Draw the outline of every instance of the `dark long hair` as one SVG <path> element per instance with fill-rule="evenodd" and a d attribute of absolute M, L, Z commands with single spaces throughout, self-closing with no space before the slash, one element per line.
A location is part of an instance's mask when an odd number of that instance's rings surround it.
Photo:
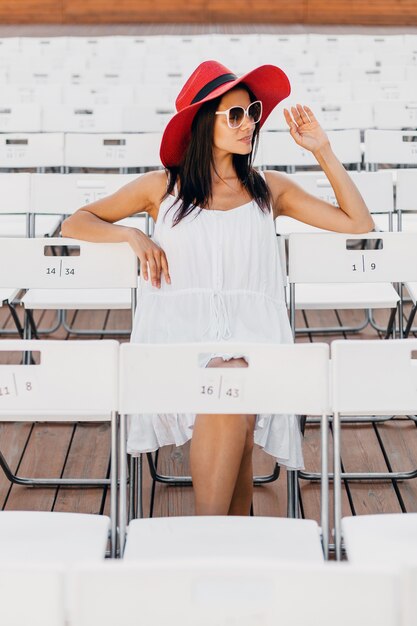
<path fill-rule="evenodd" d="M 178 166 L 168 168 L 168 186 L 164 199 L 174 191 L 175 185 L 179 179 L 179 193 L 171 209 L 178 204 L 173 221 L 173 226 L 177 225 L 182 219 L 194 211 L 200 211 L 209 204 L 212 194 L 212 186 L 211 171 L 214 166 L 213 151 L 213 139 L 215 116 L 215 112 L 218 108 L 222 96 L 202 104 L 193 121 L 191 131 L 191 138 L 181 162 Z M 270 211 L 271 199 L 269 190 L 262 176 L 252 166 L 259 139 L 259 123 L 255 127 L 252 139 L 252 151 L 246 155 L 233 154 L 233 165 L 238 178 L 251 197 L 265 213 Z M 254 95 L 244 84 L 237 87 L 246 89 L 252 102 L 257 99 Z"/>

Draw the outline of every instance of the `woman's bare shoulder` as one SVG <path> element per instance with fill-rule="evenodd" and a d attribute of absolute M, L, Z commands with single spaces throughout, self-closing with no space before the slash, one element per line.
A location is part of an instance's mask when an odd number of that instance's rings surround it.
<path fill-rule="evenodd" d="M 132 182 L 132 190 L 137 189 L 140 194 L 146 196 L 155 206 L 159 206 L 162 198 L 165 194 L 167 189 L 167 173 L 163 170 L 154 170 L 141 175 Z"/>
<path fill-rule="evenodd" d="M 268 186 L 272 192 L 273 190 L 285 188 L 290 184 L 290 180 L 287 174 L 273 170 L 265 170 L 263 173 Z"/>

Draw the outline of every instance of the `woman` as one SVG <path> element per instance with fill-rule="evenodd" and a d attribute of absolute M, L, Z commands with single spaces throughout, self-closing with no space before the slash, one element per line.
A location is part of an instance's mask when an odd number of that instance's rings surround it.
<path fill-rule="evenodd" d="M 144 342 L 219 341 L 292 342 L 284 298 L 283 283 L 277 250 L 274 220 L 278 215 L 287 215 L 317 227 L 345 233 L 367 232 L 373 229 L 373 221 L 356 187 L 332 151 L 328 139 L 309 108 L 298 105 L 283 111 L 292 136 L 297 144 L 312 152 L 333 186 L 339 206 L 335 207 L 306 193 L 285 175 L 274 171 L 259 173 L 251 166 L 260 128 L 274 107 L 291 93 L 287 76 L 277 67 L 265 65 L 239 78 L 214 60 L 199 65 L 185 84 L 176 101 L 177 113 L 168 124 L 163 136 L 160 155 L 166 170 L 147 173 L 109 197 L 82 208 L 63 223 L 62 235 L 99 242 L 128 242 L 141 261 L 141 291 L 131 341 Z M 249 515 L 252 493 L 252 451 L 254 440 L 288 468 L 302 468 L 301 438 L 296 417 L 288 415 L 166 415 L 143 415 L 132 420 L 127 448 L 134 455 L 171 443 L 182 444 L 192 437 L 190 458 L 195 497 L 195 512 L 201 515 Z M 112 224 L 123 218 L 145 210 L 156 221 L 153 240 L 135 229 Z M 209 367 L 246 367 L 242 354 L 212 354 L 201 365 Z"/>

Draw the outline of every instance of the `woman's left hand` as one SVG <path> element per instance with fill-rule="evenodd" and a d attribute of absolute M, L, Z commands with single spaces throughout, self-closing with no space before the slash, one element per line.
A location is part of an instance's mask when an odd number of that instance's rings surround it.
<path fill-rule="evenodd" d="M 329 144 L 328 137 L 320 125 L 309 107 L 298 104 L 295 107 L 291 107 L 291 113 L 286 109 L 284 109 L 284 115 L 287 123 L 290 129 L 290 133 L 295 142 L 303 148 L 312 152 L 316 153 Z"/>

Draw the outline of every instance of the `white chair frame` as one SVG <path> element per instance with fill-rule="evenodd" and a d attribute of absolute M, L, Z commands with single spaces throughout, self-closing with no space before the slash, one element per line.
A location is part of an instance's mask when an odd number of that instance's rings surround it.
<path fill-rule="evenodd" d="M 341 473 L 341 416 L 360 415 L 409 415 L 415 413 L 417 405 L 417 372 L 416 361 L 412 354 L 417 354 L 417 339 L 401 339 L 390 341 L 336 341 L 332 343 L 331 353 L 332 363 L 333 446 L 334 452 L 334 504 L 335 526 L 335 544 L 336 558 L 340 559 L 342 555 L 341 514 L 341 480 L 349 475 Z M 417 470 L 405 472 L 356 473 L 348 476 L 359 479 L 372 477 L 376 479 L 408 479 L 417 477 Z"/>
<path fill-rule="evenodd" d="M 287 413 L 320 415 L 322 420 L 322 496 L 321 507 L 323 542 L 326 557 L 328 548 L 328 505 L 327 462 L 328 432 L 327 415 L 329 411 L 328 380 L 328 344 L 303 344 L 291 345 L 268 344 L 203 343 L 199 344 L 122 344 L 120 351 L 119 411 L 120 415 L 120 486 L 119 522 L 120 553 L 123 554 L 126 535 L 127 515 L 126 485 L 127 479 L 126 452 L 126 416 L 141 413 L 193 412 L 198 413 Z M 201 368 L 198 364 L 199 354 L 242 353 L 248 360 L 249 368 Z M 137 487 L 141 491 L 140 479 Z M 296 495 L 289 493 L 289 499 Z"/>
<path fill-rule="evenodd" d="M 116 554 L 117 469 L 117 385 L 119 344 L 115 341 L 71 341 L 5 340 L 0 342 L 0 352 L 22 352 L 22 364 L 0 364 L 0 417 L 2 421 L 12 422 L 19 421 L 111 421 L 111 479 L 39 478 L 26 478 L 14 476 L 0 451 L 0 463 L 8 478 L 23 485 L 56 486 L 111 486 L 111 532 L 112 556 Z M 27 360 L 26 355 L 32 356 L 36 352 L 40 352 L 40 362 L 36 365 L 31 358 Z M 100 376 L 92 376 L 91 373 L 100 371 Z"/>

